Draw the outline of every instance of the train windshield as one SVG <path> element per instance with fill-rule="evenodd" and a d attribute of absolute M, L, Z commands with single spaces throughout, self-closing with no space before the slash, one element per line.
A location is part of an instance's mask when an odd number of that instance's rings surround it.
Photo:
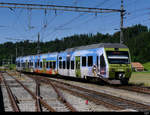
<path fill-rule="evenodd" d="M 126 51 L 107 51 L 106 54 L 107 54 L 108 62 L 111 64 L 129 64 L 130 62 L 129 57 L 129 53 Z"/>

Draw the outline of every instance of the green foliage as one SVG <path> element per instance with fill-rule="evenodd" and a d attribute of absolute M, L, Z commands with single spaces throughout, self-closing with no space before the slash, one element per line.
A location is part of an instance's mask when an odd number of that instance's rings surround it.
<path fill-rule="evenodd" d="M 145 70 L 150 71 L 150 62 L 146 62 L 148 63 L 144 63 L 143 65 L 145 69 Z"/>
<path fill-rule="evenodd" d="M 119 43 L 120 39 L 120 32 L 117 32 L 112 35 L 108 34 L 104 34 L 98 33 L 94 35 L 90 33 L 88 34 L 83 34 L 70 36 L 63 38 L 60 40 L 56 38 L 54 41 L 44 42 L 40 43 L 41 53 L 54 52 L 58 52 L 64 50 L 68 48 L 75 47 L 83 45 L 88 45 L 98 43 Z M 132 61 L 137 61 L 143 63 L 150 61 L 150 33 L 147 27 L 139 24 L 140 25 L 137 25 L 130 27 L 124 29 L 124 44 L 128 46 L 130 50 L 132 59 Z M 16 54 L 16 46 L 17 48 L 17 56 L 19 56 L 32 55 L 37 53 L 37 43 L 31 43 L 27 40 L 28 41 L 14 43 L 10 42 L 7 42 L 3 44 L 0 44 L 0 64 L 2 64 L 2 60 L 5 59 L 11 59 L 13 56 L 13 62 L 15 62 Z"/>

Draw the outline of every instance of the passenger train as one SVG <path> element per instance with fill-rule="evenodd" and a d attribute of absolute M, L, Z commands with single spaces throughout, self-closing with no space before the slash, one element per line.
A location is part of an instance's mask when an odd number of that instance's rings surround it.
<path fill-rule="evenodd" d="M 49 53 L 33 55 L 26 56 L 22 57 L 18 57 L 16 60 L 17 67 L 16 68 L 18 71 L 34 73 L 47 74 L 52 75 L 56 75 L 86 79 L 97 79 L 113 84 L 127 84 L 131 75 L 132 71 L 130 55 L 128 47 L 122 44 L 116 43 L 101 43 L 99 44 L 95 44 L 67 49 L 65 51 Z"/>

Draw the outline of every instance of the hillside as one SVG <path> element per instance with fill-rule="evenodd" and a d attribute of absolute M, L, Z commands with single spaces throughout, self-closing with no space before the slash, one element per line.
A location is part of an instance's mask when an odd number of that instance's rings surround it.
<path fill-rule="evenodd" d="M 98 33 L 96 35 L 90 34 L 85 34 L 69 36 L 61 39 L 62 40 L 58 40 L 57 38 L 53 41 L 45 42 L 40 43 L 40 48 L 41 53 L 52 52 L 64 50 L 68 48 L 84 45 L 86 45 L 98 43 L 109 43 L 107 42 L 114 43 L 119 43 L 120 34 L 121 33 L 117 32 L 112 35 L 108 34 L 104 34 Z M 136 26 L 129 27 L 124 29 L 124 44 L 128 46 L 130 50 L 132 59 L 132 61 L 141 62 L 141 63 L 145 63 L 150 61 L 150 32 L 148 28 L 148 27 L 141 25 L 134 25 Z M 13 59 L 13 62 L 15 62 L 16 54 L 15 55 L 16 49 L 16 45 L 17 47 L 17 56 L 22 56 L 27 55 L 36 54 L 37 50 L 37 43 L 30 43 L 29 41 L 26 41 L 22 42 L 16 42 L 18 43 L 7 42 L 3 44 L 0 44 L 0 63 L 1 65 L 4 60 Z"/>

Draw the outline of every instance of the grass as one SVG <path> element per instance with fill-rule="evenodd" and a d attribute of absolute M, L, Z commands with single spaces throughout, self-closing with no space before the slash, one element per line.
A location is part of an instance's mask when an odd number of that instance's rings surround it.
<path fill-rule="evenodd" d="M 150 87 L 150 72 L 133 72 L 131 78 L 130 77 L 129 83 L 133 84 L 146 86 Z"/>
<path fill-rule="evenodd" d="M 15 70 L 16 69 L 16 65 L 15 64 L 12 64 L 8 65 L 0 66 L 0 71 L 11 70 Z"/>
<path fill-rule="evenodd" d="M 150 71 L 150 62 L 146 62 L 148 63 L 143 64 L 144 68 L 148 71 Z"/>
<path fill-rule="evenodd" d="M 143 64 L 145 70 L 147 70 L 147 72 L 133 72 L 131 77 L 129 81 L 129 83 L 133 84 L 146 86 L 150 87 L 150 62 L 146 62 L 148 63 Z"/>

